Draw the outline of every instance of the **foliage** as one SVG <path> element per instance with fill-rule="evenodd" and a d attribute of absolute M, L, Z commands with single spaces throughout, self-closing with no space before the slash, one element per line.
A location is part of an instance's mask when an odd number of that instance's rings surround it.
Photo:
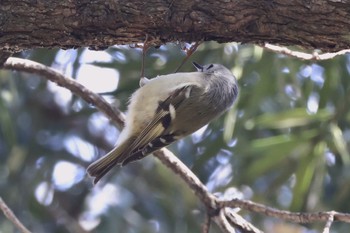
<path fill-rule="evenodd" d="M 207 43 L 202 45 L 190 59 L 202 64 L 220 63 L 230 68 L 239 80 L 240 98 L 232 110 L 197 133 L 169 147 L 207 186 L 210 191 L 223 198 L 241 197 L 279 208 L 297 211 L 317 211 L 328 210 L 349 211 L 350 205 L 349 140 L 350 65 L 348 56 L 338 57 L 329 61 L 317 62 L 304 61 L 265 51 L 258 47 L 244 45 Z M 92 230 L 96 232 L 177 232 L 199 232 L 205 211 L 186 185 L 152 156 L 122 168 L 116 168 L 94 188 L 85 173 L 87 165 L 110 150 L 120 132 L 101 114 L 78 98 L 35 75 L 0 70 L 0 192 L 2 197 L 24 223 L 35 232 L 81 232 Z M 116 46 L 100 52 L 84 49 L 63 51 L 59 50 L 39 50 L 24 52 L 17 56 L 37 61 L 55 68 L 93 88 L 101 84 L 107 87 L 118 81 L 118 88 L 102 94 L 119 108 L 125 110 L 129 95 L 138 87 L 141 62 L 141 50 L 124 46 Z M 173 72 L 184 57 L 178 45 L 171 44 L 150 49 L 147 56 L 145 74 L 149 77 Z M 276 220 L 244 212 L 257 226 L 268 231 L 281 223 Z M 0 232 L 10 232 L 14 231 L 6 219 L 0 218 Z M 347 232 L 346 224 L 336 224 L 333 232 Z M 317 229 L 318 225 L 299 227 L 298 232 L 304 229 Z M 189 62 L 181 71 L 194 71 Z M 211 232 L 220 232 L 214 225 Z"/>

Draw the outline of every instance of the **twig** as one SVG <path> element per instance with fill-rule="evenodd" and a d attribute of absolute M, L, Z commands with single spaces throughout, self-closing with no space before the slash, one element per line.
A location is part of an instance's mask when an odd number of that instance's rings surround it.
<path fill-rule="evenodd" d="M 146 77 L 145 76 L 145 60 L 146 54 L 148 50 L 152 45 L 154 43 L 154 39 L 152 40 L 149 39 L 149 35 L 147 34 L 146 33 L 145 39 L 143 43 L 144 44 L 137 44 L 129 45 L 130 48 L 141 48 L 142 50 L 142 56 L 141 67 L 140 78 Z"/>
<path fill-rule="evenodd" d="M 198 47 L 202 42 L 203 41 L 200 41 L 196 42 L 192 45 L 191 46 L 189 49 L 185 49 L 186 55 L 186 56 L 182 61 L 179 66 L 175 71 L 174 73 L 177 73 L 189 58 L 197 49 Z"/>
<path fill-rule="evenodd" d="M 209 233 L 210 229 L 211 221 L 211 216 L 207 213 L 205 217 L 205 220 L 202 226 L 202 233 Z"/>
<path fill-rule="evenodd" d="M 13 212 L 7 205 L 0 196 L 0 208 L 3 212 L 6 217 L 21 231 L 19 232 L 26 233 L 31 233 L 20 221 L 15 215 Z"/>
<path fill-rule="evenodd" d="M 328 60 L 333 58 L 339 55 L 343 55 L 347 53 L 350 53 L 350 49 L 341 50 L 337 52 L 331 53 L 326 53 L 320 54 L 316 52 L 312 54 L 296 51 L 291 50 L 285 47 L 280 46 L 276 45 L 272 45 L 272 44 L 267 43 L 262 46 L 261 47 L 265 48 L 274 52 L 283 54 L 291 56 L 297 58 L 305 60 Z"/>
<path fill-rule="evenodd" d="M 323 231 L 322 233 L 328 233 L 330 232 L 330 228 L 332 224 L 334 221 L 334 215 L 332 212 L 329 216 L 328 221 L 327 221 Z"/>
<path fill-rule="evenodd" d="M 142 58 L 141 69 L 141 73 L 140 77 L 146 77 L 144 76 L 145 68 L 145 57 L 148 50 L 150 46 L 149 42 L 148 44 L 148 40 L 149 38 L 147 33 L 146 36 L 146 37 L 142 47 Z"/>

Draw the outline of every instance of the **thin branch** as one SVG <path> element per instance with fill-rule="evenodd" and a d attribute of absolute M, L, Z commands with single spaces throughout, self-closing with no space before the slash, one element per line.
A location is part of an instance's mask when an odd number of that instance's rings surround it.
<path fill-rule="evenodd" d="M 203 203 L 206 206 L 208 213 L 213 219 L 223 232 L 234 232 L 232 225 L 240 229 L 257 229 L 252 224 L 245 220 L 241 216 L 240 221 L 232 222 L 233 224 L 228 227 L 227 224 L 229 224 L 226 217 L 221 217 L 220 213 L 221 213 L 222 207 L 218 205 L 219 201 L 213 194 L 208 191 L 206 187 L 198 178 L 187 166 L 183 164 L 181 160 L 170 151 L 164 148 L 153 153 L 160 161 L 170 169 L 177 175 L 181 177 L 194 193 Z M 259 231 L 249 231 L 256 233 L 262 231 L 258 230 Z M 245 226 L 249 226 L 248 228 Z"/>
<path fill-rule="evenodd" d="M 15 215 L 13 212 L 7 205 L 0 196 L 0 208 L 3 212 L 6 217 L 18 228 L 20 232 L 25 233 L 31 233 L 20 221 Z"/>
<path fill-rule="evenodd" d="M 143 42 L 142 51 L 142 58 L 141 69 L 141 73 L 140 77 L 143 78 L 141 77 L 146 77 L 144 76 L 145 68 L 145 60 L 146 54 L 150 46 L 150 44 L 148 42 L 148 34 L 146 34 L 146 38 L 144 44 Z"/>
<path fill-rule="evenodd" d="M 305 60 L 318 60 L 316 61 L 323 60 L 328 60 L 333 58 L 339 55 L 343 55 L 349 53 L 350 53 L 350 49 L 341 50 L 337 52 L 320 54 L 316 52 L 312 54 L 296 51 L 291 50 L 285 47 L 274 45 L 267 43 L 260 47 L 262 47 L 274 52 L 282 54 Z"/>
<path fill-rule="evenodd" d="M 350 223 L 350 214 L 345 213 L 341 213 L 334 211 L 330 211 L 311 213 L 292 212 L 283 210 L 280 210 L 247 200 L 233 199 L 229 201 L 221 201 L 217 204 L 222 207 L 241 208 L 253 212 L 257 213 L 261 213 L 267 216 L 273 217 L 290 221 L 298 223 L 309 223 L 319 221 L 327 222 L 329 220 L 329 216 L 333 215 L 334 220 Z"/>
<path fill-rule="evenodd" d="M 15 70 L 20 71 L 37 74 L 42 76 L 62 87 L 69 89 L 70 91 L 83 99 L 88 103 L 94 105 L 100 111 L 110 118 L 110 120 L 120 127 L 123 127 L 124 123 L 124 115 L 120 111 L 116 109 L 112 109 L 110 105 L 100 96 L 91 91 L 71 78 L 64 76 L 60 72 L 39 63 L 19 58 L 9 58 L 5 63 L 3 67 L 5 69 Z"/>
<path fill-rule="evenodd" d="M 199 199 L 204 203 L 206 207 L 210 209 L 211 211 L 216 209 L 217 204 L 217 200 L 215 196 L 209 192 L 205 186 L 191 170 L 179 160 L 177 156 L 175 156 L 172 152 L 165 148 L 163 148 L 153 153 L 155 157 L 156 157 L 165 165 L 169 168 L 176 174 L 181 177 L 192 190 Z"/>

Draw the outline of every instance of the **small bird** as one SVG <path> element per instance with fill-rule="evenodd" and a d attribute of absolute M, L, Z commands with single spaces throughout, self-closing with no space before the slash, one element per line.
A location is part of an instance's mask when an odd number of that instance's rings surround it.
<path fill-rule="evenodd" d="M 232 73 L 227 68 L 220 64 L 209 64 L 203 66 L 193 62 L 198 72 L 176 73 L 158 76 L 152 79 L 142 78 L 140 81 L 140 87 L 131 97 L 126 116 L 125 126 L 118 139 L 115 148 L 107 154 L 90 165 L 87 169 L 88 174 L 94 178 L 94 185 L 110 170 L 117 165 L 123 166 L 129 163 L 143 158 L 147 155 L 180 139 L 194 132 L 219 116 L 232 106 L 238 95 L 238 88 L 236 79 Z"/>

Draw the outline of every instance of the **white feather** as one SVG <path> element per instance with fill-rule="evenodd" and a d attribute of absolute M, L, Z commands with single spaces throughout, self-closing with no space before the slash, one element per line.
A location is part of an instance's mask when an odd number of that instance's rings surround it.
<path fill-rule="evenodd" d="M 176 117 L 176 113 L 175 108 L 171 103 L 169 106 L 169 110 L 171 118 L 171 120 L 174 120 Z"/>

